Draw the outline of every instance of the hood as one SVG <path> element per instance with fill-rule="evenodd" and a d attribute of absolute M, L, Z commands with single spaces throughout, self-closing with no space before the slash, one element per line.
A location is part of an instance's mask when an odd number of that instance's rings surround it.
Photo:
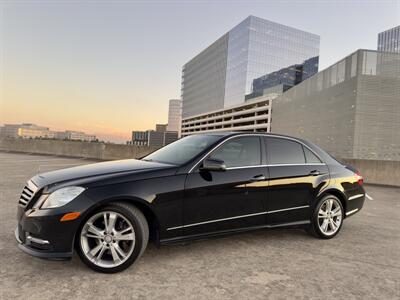
<path fill-rule="evenodd" d="M 174 166 L 172 165 L 162 163 L 145 161 L 133 159 L 125 159 L 127 160 L 122 160 L 103 162 L 79 166 L 38 174 L 31 179 L 39 188 L 53 184 L 69 181 L 89 178 L 106 175 L 111 175 L 130 174 L 145 171 L 170 168 Z"/>

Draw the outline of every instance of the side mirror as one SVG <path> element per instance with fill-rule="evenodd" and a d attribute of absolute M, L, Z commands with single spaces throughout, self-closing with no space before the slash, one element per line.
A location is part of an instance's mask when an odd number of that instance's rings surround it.
<path fill-rule="evenodd" d="M 216 159 L 210 158 L 206 158 L 203 162 L 201 168 L 199 168 L 203 170 L 216 171 L 224 171 L 226 170 L 226 166 L 223 160 Z"/>

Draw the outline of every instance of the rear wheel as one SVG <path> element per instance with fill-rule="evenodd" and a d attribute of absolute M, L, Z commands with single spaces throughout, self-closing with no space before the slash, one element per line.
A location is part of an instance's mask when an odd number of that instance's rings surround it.
<path fill-rule="evenodd" d="M 97 211 L 88 217 L 77 236 L 78 252 L 83 262 L 96 271 L 107 273 L 113 273 L 121 271 L 127 268 L 141 256 L 147 246 L 149 234 L 148 225 L 146 219 L 140 210 L 133 206 L 125 203 L 115 202 Z"/>
<path fill-rule="evenodd" d="M 313 235 L 320 238 L 327 239 L 332 238 L 338 234 L 341 229 L 343 222 L 344 211 L 341 202 L 338 198 L 333 195 L 325 195 L 319 202 L 315 208 L 312 218 L 310 227 L 308 228 L 308 232 Z"/>

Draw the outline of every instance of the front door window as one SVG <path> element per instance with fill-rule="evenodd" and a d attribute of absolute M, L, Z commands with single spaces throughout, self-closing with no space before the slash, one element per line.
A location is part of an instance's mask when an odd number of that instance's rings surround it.
<path fill-rule="evenodd" d="M 238 167 L 253 166 L 261 164 L 261 149 L 260 140 L 258 136 L 252 137 L 240 137 L 229 140 L 213 152 L 210 156 L 210 158 L 222 160 L 224 161 L 227 168 Z"/>

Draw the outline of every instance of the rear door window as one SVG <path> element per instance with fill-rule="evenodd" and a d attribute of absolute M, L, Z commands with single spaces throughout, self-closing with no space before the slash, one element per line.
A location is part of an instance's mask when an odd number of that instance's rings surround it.
<path fill-rule="evenodd" d="M 306 162 L 305 157 L 303 150 L 303 146 L 299 143 L 291 140 L 280 138 L 270 137 L 266 138 L 267 150 L 267 156 L 269 164 L 303 164 Z"/>

